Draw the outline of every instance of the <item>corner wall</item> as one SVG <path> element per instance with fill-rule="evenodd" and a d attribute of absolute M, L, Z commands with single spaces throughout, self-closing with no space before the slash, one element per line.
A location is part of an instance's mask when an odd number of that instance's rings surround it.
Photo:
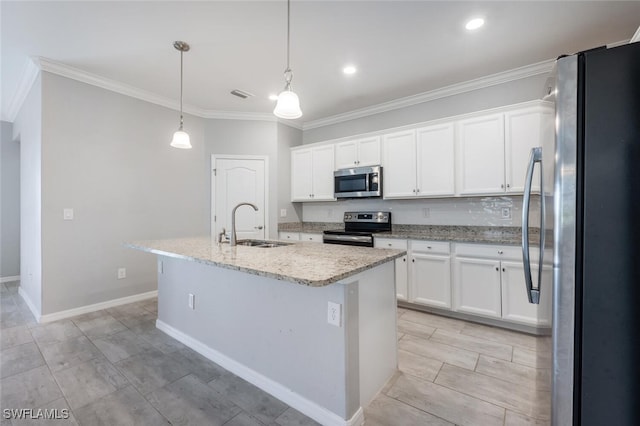
<path fill-rule="evenodd" d="M 12 123 L 1 121 L 0 126 L 0 233 L 0 279 L 5 279 L 11 277 L 16 277 L 20 275 L 20 146 L 19 141 L 14 141 L 12 133 Z"/>
<path fill-rule="evenodd" d="M 155 239 L 208 234 L 208 208 L 205 196 L 207 177 L 204 144 L 204 119 L 189 116 L 185 117 L 185 127 L 191 137 L 193 150 L 180 150 L 170 147 L 169 142 L 178 124 L 178 117 L 175 111 L 49 73 L 42 72 L 42 283 L 42 315 L 157 290 L 156 258 L 124 247 L 124 242 L 141 239 Z M 74 220 L 63 220 L 64 208 L 74 208 Z M 126 279 L 117 279 L 117 269 L 126 267 Z"/>

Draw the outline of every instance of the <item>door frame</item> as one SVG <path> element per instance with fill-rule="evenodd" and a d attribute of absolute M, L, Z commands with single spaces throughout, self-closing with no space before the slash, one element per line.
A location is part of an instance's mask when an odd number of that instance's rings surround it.
<path fill-rule="evenodd" d="M 264 205 L 264 231 L 265 239 L 269 239 L 270 232 L 269 219 L 269 198 L 270 193 L 269 188 L 269 157 L 264 155 L 236 155 L 212 154 L 211 156 L 210 171 L 211 169 L 210 192 L 211 205 L 210 208 L 210 235 L 215 238 L 214 232 L 215 228 L 215 222 L 214 218 L 215 214 L 215 195 L 214 193 L 216 180 L 216 160 L 220 159 L 237 160 L 260 160 L 264 161 L 264 192 L 265 196 Z"/>

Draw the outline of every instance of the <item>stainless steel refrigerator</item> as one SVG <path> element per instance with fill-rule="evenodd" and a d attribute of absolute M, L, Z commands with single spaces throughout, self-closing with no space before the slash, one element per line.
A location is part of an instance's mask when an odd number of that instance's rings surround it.
<path fill-rule="evenodd" d="M 555 164 L 544 164 L 540 150 L 532 152 L 530 170 L 539 162 L 544 167 L 555 166 L 553 195 L 541 196 L 543 213 L 545 200 L 547 228 L 553 236 L 553 283 L 533 280 L 527 272 L 529 251 L 528 242 L 523 231 L 523 255 L 525 262 L 525 275 L 530 302 L 537 303 L 540 292 L 553 291 L 553 345 L 552 426 L 585 425 L 640 425 L 640 42 L 613 48 L 601 48 L 559 58 L 556 65 L 555 81 L 549 92 L 556 105 Z M 523 213 L 523 227 L 526 231 L 532 174 L 529 170 Z"/>

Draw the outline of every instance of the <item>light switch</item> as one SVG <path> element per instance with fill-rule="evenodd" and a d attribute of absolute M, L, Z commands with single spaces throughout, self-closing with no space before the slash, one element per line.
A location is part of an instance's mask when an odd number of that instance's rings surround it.
<path fill-rule="evenodd" d="M 63 211 L 63 219 L 66 220 L 73 220 L 74 218 L 74 212 L 73 208 L 64 208 Z"/>
<path fill-rule="evenodd" d="M 287 215 L 287 209 L 281 209 L 280 212 L 280 217 L 286 217 Z"/>

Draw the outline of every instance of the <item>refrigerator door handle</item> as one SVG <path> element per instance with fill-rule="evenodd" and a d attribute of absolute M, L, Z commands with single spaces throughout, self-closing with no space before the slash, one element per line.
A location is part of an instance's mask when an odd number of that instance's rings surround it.
<path fill-rule="evenodd" d="M 525 184 L 523 200 L 522 221 L 522 240 L 523 260 L 526 289 L 529 303 L 535 304 L 539 304 L 540 296 L 540 287 L 542 279 L 543 258 L 544 252 L 545 224 L 545 201 L 543 181 L 542 158 L 542 147 L 536 147 L 531 150 L 530 157 L 525 180 Z M 540 163 L 540 190 L 541 194 L 540 209 L 540 227 L 539 265 L 537 285 L 538 286 L 534 287 L 531 273 L 531 264 L 529 250 L 529 237 L 528 233 L 529 223 L 529 212 L 531 196 L 531 191 L 534 169 L 536 163 Z"/>

